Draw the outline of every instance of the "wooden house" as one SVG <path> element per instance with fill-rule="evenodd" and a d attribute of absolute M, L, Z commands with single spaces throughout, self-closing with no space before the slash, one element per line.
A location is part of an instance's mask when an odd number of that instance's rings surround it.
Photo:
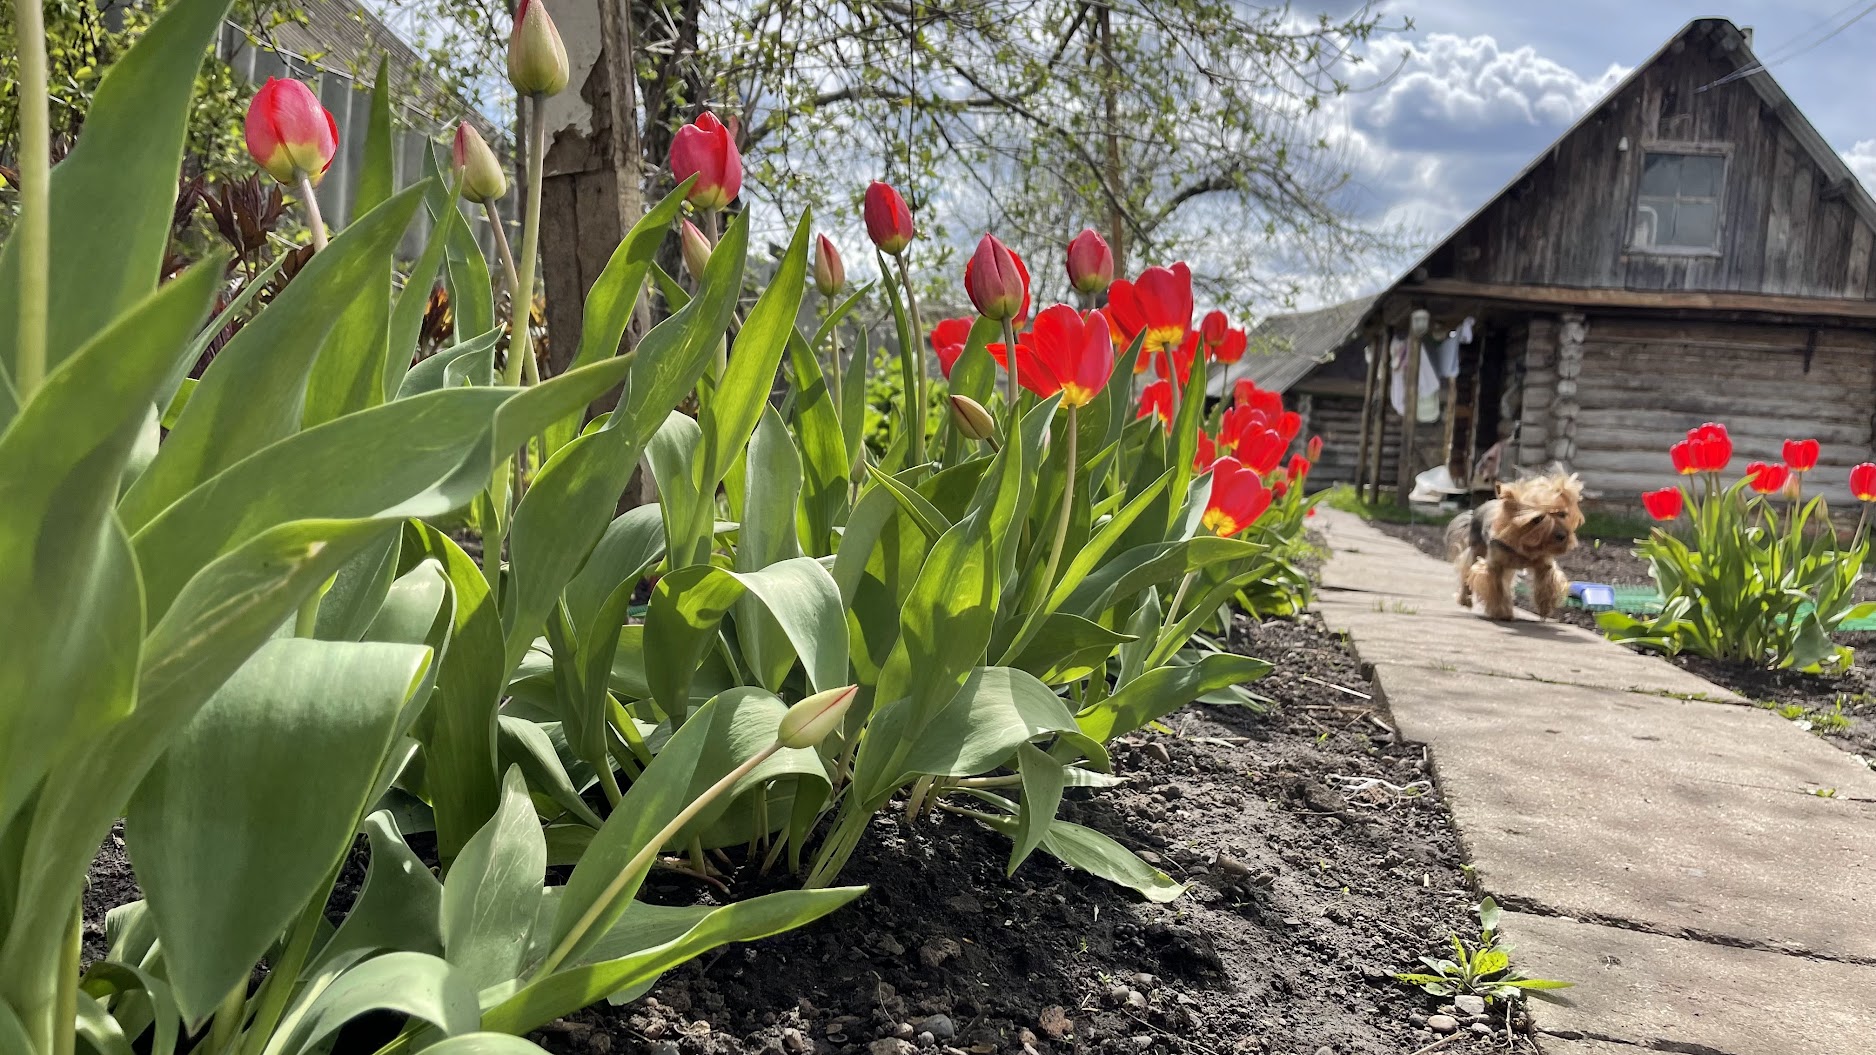
<path fill-rule="evenodd" d="M 1674 483 L 1666 449 L 1689 428 L 1712 419 L 1730 427 L 1737 461 L 1778 460 L 1783 439 L 1817 437 L 1824 452 L 1811 486 L 1845 503 L 1847 469 L 1876 450 L 1876 202 L 1752 55 L 1749 35 L 1723 19 L 1701 19 L 1689 24 L 1379 296 L 1330 309 L 1348 324 L 1288 354 L 1312 356 L 1312 366 L 1279 379 L 1295 404 L 1307 397 L 1326 425 L 1357 399 L 1356 422 L 1335 421 L 1331 447 L 1354 433 L 1356 472 L 1373 494 L 1387 488 L 1404 497 L 1416 474 L 1444 463 L 1455 481 L 1475 480 L 1483 457 L 1502 441 L 1502 474 L 1559 463 L 1581 473 L 1592 499 L 1631 504 L 1640 492 Z M 1390 403 L 1392 347 L 1433 347 L 1468 318 L 1472 341 L 1457 346 L 1456 371 L 1437 386 L 1435 417 L 1406 422 Z M 1400 381 L 1407 394 L 1421 391 L 1420 355 L 1404 354 Z M 1323 396 L 1338 400 L 1325 418 Z"/>

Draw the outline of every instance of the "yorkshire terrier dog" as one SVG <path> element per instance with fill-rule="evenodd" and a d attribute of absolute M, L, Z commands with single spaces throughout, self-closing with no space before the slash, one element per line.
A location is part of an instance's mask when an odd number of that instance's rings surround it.
<path fill-rule="evenodd" d="M 1498 484 L 1497 498 L 1453 519 L 1444 534 L 1459 577 L 1458 604 L 1469 609 L 1476 595 L 1489 619 L 1507 621 L 1514 620 L 1513 585 L 1519 570 L 1530 570 L 1534 605 L 1540 618 L 1548 618 L 1558 610 L 1568 589 L 1568 580 L 1553 561 L 1576 545 L 1575 533 L 1584 520 L 1580 507 L 1582 483 L 1575 474 L 1554 470 L 1547 474 Z"/>

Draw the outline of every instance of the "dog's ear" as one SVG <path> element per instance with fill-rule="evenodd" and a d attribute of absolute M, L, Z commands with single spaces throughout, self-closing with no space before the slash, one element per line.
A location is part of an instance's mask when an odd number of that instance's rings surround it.
<path fill-rule="evenodd" d="M 1496 495 L 1498 500 L 1507 511 L 1518 508 L 1520 504 L 1517 497 L 1517 488 L 1508 482 L 1501 481 L 1496 484 Z"/>

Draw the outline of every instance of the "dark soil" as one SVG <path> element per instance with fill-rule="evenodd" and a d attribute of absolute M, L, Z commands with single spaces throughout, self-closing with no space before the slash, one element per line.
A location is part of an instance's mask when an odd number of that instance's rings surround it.
<path fill-rule="evenodd" d="M 1807 674 L 1790 670 L 1770 671 L 1739 663 L 1688 655 L 1673 657 L 1669 660 L 1697 675 L 1802 724 L 1840 748 L 1876 762 L 1876 665 L 1876 633 L 1853 632 L 1836 634 L 1836 640 L 1856 651 L 1851 670 L 1834 674 Z M 1632 540 L 1586 539 L 1557 562 L 1573 580 L 1612 584 L 1653 583 L 1648 563 L 1636 553 Z M 1375 522 L 1374 526 L 1386 533 L 1411 542 L 1422 551 L 1444 560 L 1443 525 L 1424 524 L 1400 525 Z M 1560 620 L 1593 630 L 1599 629 L 1592 613 L 1570 606 L 1559 615 Z M 1876 580 L 1866 579 L 1857 589 L 1858 600 L 1876 599 Z"/>
<path fill-rule="evenodd" d="M 532 1038 L 553 1052 L 571 1055 L 1059 1055 L 1093 1053 L 1164 1055 L 1405 1055 L 1442 1038 L 1423 1024 L 1441 1002 L 1388 977 L 1477 927 L 1461 854 L 1420 745 L 1396 743 L 1388 715 L 1365 698 L 1371 685 L 1345 648 L 1311 616 L 1259 625 L 1239 616 L 1233 646 L 1277 665 L 1256 688 L 1272 701 L 1268 713 L 1196 704 L 1113 746 L 1115 767 L 1130 783 L 1104 792 L 1070 791 L 1065 816 L 1109 834 L 1191 887 L 1181 899 L 1160 906 L 1037 853 L 1011 879 L 1003 874 L 1009 842 L 966 819 L 943 815 L 909 829 L 898 811 L 881 815 L 840 881 L 870 887 L 862 899 L 806 929 L 719 951 L 669 973 L 646 998 L 621 1008 L 600 1004 L 544 1029 Z M 86 898 L 85 960 L 101 955 L 103 913 L 139 896 L 118 832 L 101 851 Z M 362 840 L 339 883 L 328 914 L 336 923 L 364 876 Z M 715 896 L 683 878 L 660 876 L 647 886 L 648 897 L 684 901 Z M 1441 1052 L 1505 1050 L 1503 1013 L 1495 1038 L 1470 1035 L 1440 1047 Z M 1342 777 L 1387 782 L 1361 792 Z"/>
<path fill-rule="evenodd" d="M 1476 923 L 1456 841 L 1439 795 L 1424 784 L 1427 766 L 1420 746 L 1395 743 L 1387 716 L 1363 698 L 1370 685 L 1345 649 L 1312 618 L 1240 625 L 1234 647 L 1278 665 L 1258 689 L 1274 700 L 1270 713 L 1195 705 L 1166 719 L 1167 732 L 1143 732 L 1115 744 L 1114 763 L 1129 785 L 1075 797 L 1064 814 L 1137 850 L 1192 888 L 1175 902 L 1159 906 L 1037 853 L 1010 879 L 1003 875 L 1009 842 L 962 818 L 944 817 L 908 828 L 899 812 L 883 813 L 840 881 L 869 885 L 867 896 L 809 928 L 720 952 L 671 972 L 646 998 L 625 1007 L 595 1006 L 535 1036 L 553 1052 L 667 1055 L 1060 1055 L 1064 1053 L 1316 1053 L 1404 1055 L 1440 1039 L 1422 1024 L 1439 1002 L 1388 978 Z M 1331 776 L 1381 780 L 1411 792 L 1348 792 Z M 1503 1049 L 1502 1019 L 1496 1044 L 1481 1036 L 1442 1046 L 1441 1051 Z"/>

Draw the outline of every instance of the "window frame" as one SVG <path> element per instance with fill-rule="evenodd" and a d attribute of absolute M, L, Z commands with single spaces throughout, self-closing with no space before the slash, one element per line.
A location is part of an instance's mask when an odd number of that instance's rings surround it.
<path fill-rule="evenodd" d="M 1663 140 L 1642 143 L 1636 150 L 1632 171 L 1633 182 L 1625 219 L 1627 233 L 1624 240 L 1627 253 L 1681 257 L 1721 257 L 1728 232 L 1726 222 L 1726 194 L 1733 156 L 1732 143 L 1721 143 Z M 1642 177 L 1650 154 L 1657 155 L 1716 157 L 1722 162 L 1716 192 L 1712 199 L 1715 210 L 1714 243 L 1710 246 L 1642 245 L 1635 242 L 1636 221 L 1641 205 Z M 1688 202 L 1706 199 L 1688 198 Z"/>

